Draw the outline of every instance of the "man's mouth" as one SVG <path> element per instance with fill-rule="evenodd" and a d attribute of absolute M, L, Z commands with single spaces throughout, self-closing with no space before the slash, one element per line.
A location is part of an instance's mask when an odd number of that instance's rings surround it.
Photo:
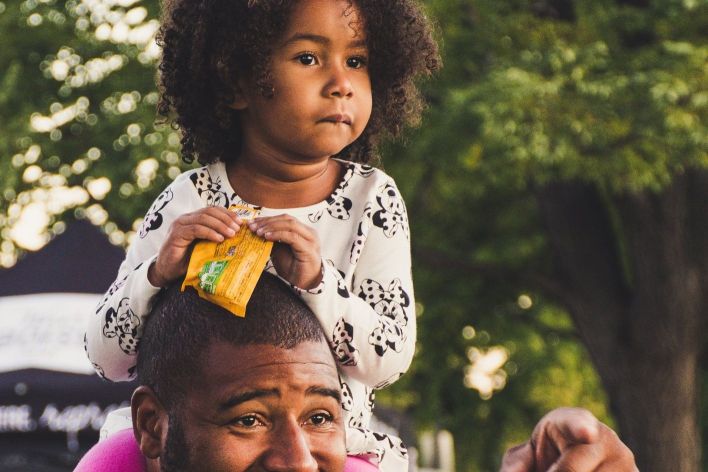
<path fill-rule="evenodd" d="M 320 121 L 337 124 L 343 124 L 350 125 L 352 124 L 352 120 L 350 116 L 346 114 L 335 114 L 325 117 Z"/>

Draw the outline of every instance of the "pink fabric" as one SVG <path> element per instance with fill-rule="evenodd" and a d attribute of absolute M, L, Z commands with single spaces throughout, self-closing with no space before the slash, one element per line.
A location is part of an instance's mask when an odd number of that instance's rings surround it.
<path fill-rule="evenodd" d="M 81 460 L 73 472 L 146 472 L 147 468 L 146 461 L 139 448 L 134 436 L 132 429 L 127 429 L 116 433 L 105 440 L 98 443 L 91 448 Z"/>
<path fill-rule="evenodd" d="M 73 472 L 146 472 L 147 468 L 146 462 L 134 437 L 132 428 L 116 433 L 107 439 L 98 443 L 87 452 Z M 366 460 L 358 457 L 349 456 L 345 464 L 344 472 L 375 472 L 379 470 L 377 466 Z"/>
<path fill-rule="evenodd" d="M 345 464 L 344 472 L 376 472 L 379 470 L 377 466 L 366 460 L 359 457 L 349 456 Z"/>

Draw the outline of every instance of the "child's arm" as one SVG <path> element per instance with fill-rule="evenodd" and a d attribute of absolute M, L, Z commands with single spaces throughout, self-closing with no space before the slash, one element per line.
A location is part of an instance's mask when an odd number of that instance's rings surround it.
<path fill-rule="evenodd" d="M 347 286 L 338 270 L 330 263 L 324 264 L 321 294 L 311 290 L 302 293 L 303 298 L 320 320 L 337 359 L 346 374 L 371 387 L 382 388 L 394 382 L 408 370 L 415 351 L 416 335 L 415 303 L 413 289 L 408 221 L 403 202 L 394 184 L 390 181 L 385 191 L 395 192 L 395 197 L 400 204 L 400 211 L 395 215 L 376 204 L 371 207 L 358 229 L 362 243 L 360 257 L 355 247 L 349 257 L 358 260 L 351 286 Z"/>
<path fill-rule="evenodd" d="M 393 181 L 389 180 L 382 185 L 376 198 L 369 202 L 364 216 L 358 227 L 359 237 L 349 257 L 356 268 L 351 286 L 347 286 L 338 270 L 319 256 L 319 242 L 314 231 L 287 215 L 259 219 L 253 227 L 267 239 L 287 243 L 289 251 L 279 249 L 280 257 L 276 257 L 274 248 L 273 260 L 277 273 L 296 287 L 304 300 L 318 317 L 342 370 L 348 375 L 371 387 L 381 388 L 398 379 L 409 367 L 415 350 L 416 330 L 408 222 L 403 202 Z M 296 280 L 308 281 L 299 285 Z"/>
<path fill-rule="evenodd" d="M 100 376 L 113 381 L 129 380 L 133 378 L 139 340 L 145 320 L 151 308 L 153 299 L 160 289 L 186 273 L 191 244 L 197 238 L 218 241 L 233 235 L 227 228 L 236 226 L 235 215 L 224 208 L 211 207 L 199 209 L 200 201 L 173 189 L 174 185 L 167 188 L 153 204 L 128 251 L 126 258 L 119 268 L 118 276 L 99 304 L 94 315 L 90 317 L 85 338 L 86 353 Z M 194 209 L 191 213 L 181 213 Z"/>
<path fill-rule="evenodd" d="M 148 268 L 155 257 L 171 222 L 174 217 L 175 197 L 171 187 L 167 187 L 157 198 L 146 215 L 120 267 L 116 278 L 89 319 L 84 340 L 87 356 L 100 376 L 110 381 L 124 381 L 134 378 L 134 367 L 136 362 L 137 344 L 144 316 L 148 312 L 152 299 L 160 289 L 148 282 Z"/>

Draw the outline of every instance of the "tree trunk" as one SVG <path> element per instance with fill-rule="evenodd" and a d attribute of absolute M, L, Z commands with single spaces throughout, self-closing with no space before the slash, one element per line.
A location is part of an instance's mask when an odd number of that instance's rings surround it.
<path fill-rule="evenodd" d="M 642 472 L 698 472 L 700 468 L 700 434 L 697 422 L 698 391 L 697 363 L 702 341 L 699 333 L 703 323 L 702 310 L 708 307 L 705 257 L 695 257 L 705 252 L 705 239 L 696 238 L 693 222 L 695 215 L 689 205 L 693 198 L 688 178 L 677 178 L 673 185 L 659 194 L 641 193 L 614 198 L 604 197 L 591 185 L 576 183 L 555 183 L 539 192 L 539 202 L 557 272 L 556 277 L 564 292 L 561 298 L 570 313 L 608 393 L 611 410 L 618 423 L 621 436 L 634 452 Z"/>
<path fill-rule="evenodd" d="M 612 385 L 607 384 L 612 400 L 612 410 L 620 426 L 623 437 L 636 456 L 640 470 L 648 472 L 654 471 L 699 472 L 701 451 L 700 434 L 697 422 L 697 409 L 696 354 L 689 352 L 678 352 L 665 356 L 655 356 L 650 346 L 646 352 L 634 353 L 634 358 L 625 363 L 624 368 L 615 370 Z M 604 371 L 613 368 L 605 366 Z"/>
<path fill-rule="evenodd" d="M 642 340 L 631 346 L 614 338 L 615 347 L 602 352 L 597 352 L 597 344 L 613 343 L 614 334 L 610 332 L 589 334 L 585 331 L 579 330 L 584 343 L 588 348 L 608 394 L 611 410 L 618 423 L 620 436 L 634 453 L 640 470 L 644 472 L 699 472 L 701 446 L 697 407 L 697 353 L 687 345 L 683 349 L 666 350 L 665 346 Z M 594 314 L 602 310 L 611 312 L 612 308 L 591 304 L 585 307 L 570 308 L 575 319 L 594 319 Z M 588 336 L 604 337 L 604 340 L 588 340 Z M 650 331 L 652 327 L 648 325 L 646 329 Z"/>

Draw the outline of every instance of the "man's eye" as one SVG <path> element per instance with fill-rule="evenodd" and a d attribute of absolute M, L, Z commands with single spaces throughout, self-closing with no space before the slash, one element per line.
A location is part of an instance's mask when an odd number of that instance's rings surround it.
<path fill-rule="evenodd" d="M 235 418 L 232 424 L 243 427 L 248 428 L 252 428 L 261 424 L 261 423 L 257 417 L 252 415 Z"/>
<path fill-rule="evenodd" d="M 357 56 L 358 57 L 352 57 L 348 59 L 347 60 L 347 66 L 351 68 L 357 69 L 365 67 L 367 64 L 367 60 L 365 57 L 361 57 Z"/>
<path fill-rule="evenodd" d="M 323 426 L 328 424 L 332 422 L 333 418 L 330 414 L 324 413 L 318 413 L 310 416 L 310 421 L 313 425 L 318 426 Z"/>
<path fill-rule="evenodd" d="M 317 62 L 316 58 L 313 54 L 309 53 L 304 53 L 297 56 L 297 59 L 301 64 L 306 65 L 315 65 Z"/>

